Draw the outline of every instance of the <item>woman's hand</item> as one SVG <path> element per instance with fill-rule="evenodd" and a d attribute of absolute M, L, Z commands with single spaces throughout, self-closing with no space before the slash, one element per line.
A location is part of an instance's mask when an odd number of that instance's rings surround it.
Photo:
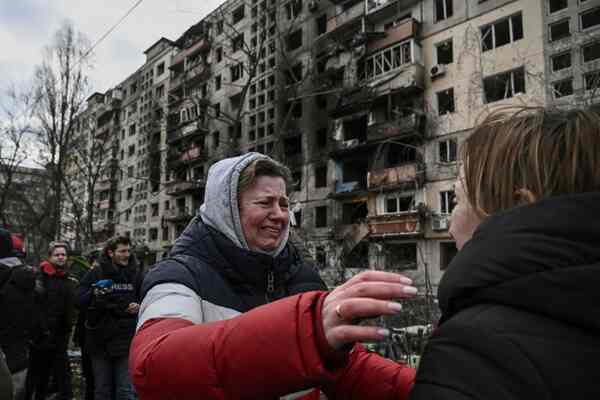
<path fill-rule="evenodd" d="M 322 311 L 323 325 L 326 338 L 330 346 L 335 349 L 339 349 L 346 344 L 361 341 L 376 341 L 384 339 L 389 335 L 389 331 L 380 327 L 354 325 L 353 321 L 365 318 L 372 318 L 384 315 L 392 315 L 398 313 L 401 309 L 401 305 L 391 300 L 412 297 L 418 292 L 410 279 L 398 274 L 380 271 L 366 271 L 355 276 L 331 292 L 324 301 Z"/>

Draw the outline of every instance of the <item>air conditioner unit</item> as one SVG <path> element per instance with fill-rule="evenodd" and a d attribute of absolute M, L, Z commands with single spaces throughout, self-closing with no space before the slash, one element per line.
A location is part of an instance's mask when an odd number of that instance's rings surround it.
<path fill-rule="evenodd" d="M 314 11 L 318 10 L 319 5 L 319 1 L 317 0 L 310 0 L 308 4 L 308 8 L 309 10 L 314 12 Z"/>
<path fill-rule="evenodd" d="M 446 71 L 446 65 L 442 64 L 438 64 L 433 66 L 432 66 L 430 70 L 430 77 L 433 79 L 445 75 Z"/>
<path fill-rule="evenodd" d="M 432 230 L 437 231 L 442 231 L 447 230 L 449 226 L 447 217 L 439 216 L 434 216 L 432 220 Z"/>

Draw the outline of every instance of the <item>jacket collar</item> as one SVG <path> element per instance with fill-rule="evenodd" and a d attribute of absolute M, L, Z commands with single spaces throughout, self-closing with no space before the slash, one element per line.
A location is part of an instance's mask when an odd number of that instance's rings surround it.
<path fill-rule="evenodd" d="M 54 265 L 47 261 L 45 261 L 40 264 L 40 268 L 42 272 L 46 275 L 50 277 L 54 277 L 55 276 L 61 278 L 63 278 L 67 276 L 67 274 L 65 270 L 61 269 L 57 269 Z"/>
<path fill-rule="evenodd" d="M 514 208 L 487 218 L 480 226 L 451 263 L 439 286 L 439 303 L 443 314 L 442 322 L 471 305 L 482 303 L 503 304 L 563 320 L 568 323 L 600 329 L 600 310 L 591 305 L 600 303 L 600 247 L 597 242 L 600 237 L 600 192 L 560 196 L 542 200 L 533 204 Z"/>

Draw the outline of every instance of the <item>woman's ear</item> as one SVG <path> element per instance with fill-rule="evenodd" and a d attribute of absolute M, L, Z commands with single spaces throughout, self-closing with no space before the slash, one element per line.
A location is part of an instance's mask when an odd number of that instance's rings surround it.
<path fill-rule="evenodd" d="M 526 188 L 520 188 L 522 189 L 517 189 L 514 193 L 515 199 L 517 200 L 517 204 L 524 205 L 531 204 L 537 201 L 537 197 L 536 196 L 533 192 Z"/>

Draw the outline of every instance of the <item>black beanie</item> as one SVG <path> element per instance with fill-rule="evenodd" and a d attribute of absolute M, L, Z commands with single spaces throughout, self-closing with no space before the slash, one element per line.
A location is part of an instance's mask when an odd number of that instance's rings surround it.
<path fill-rule="evenodd" d="M 12 239 L 9 231 L 8 231 L 4 229 L 0 228 L 0 258 L 6 258 L 11 257 L 13 256 Z"/>

